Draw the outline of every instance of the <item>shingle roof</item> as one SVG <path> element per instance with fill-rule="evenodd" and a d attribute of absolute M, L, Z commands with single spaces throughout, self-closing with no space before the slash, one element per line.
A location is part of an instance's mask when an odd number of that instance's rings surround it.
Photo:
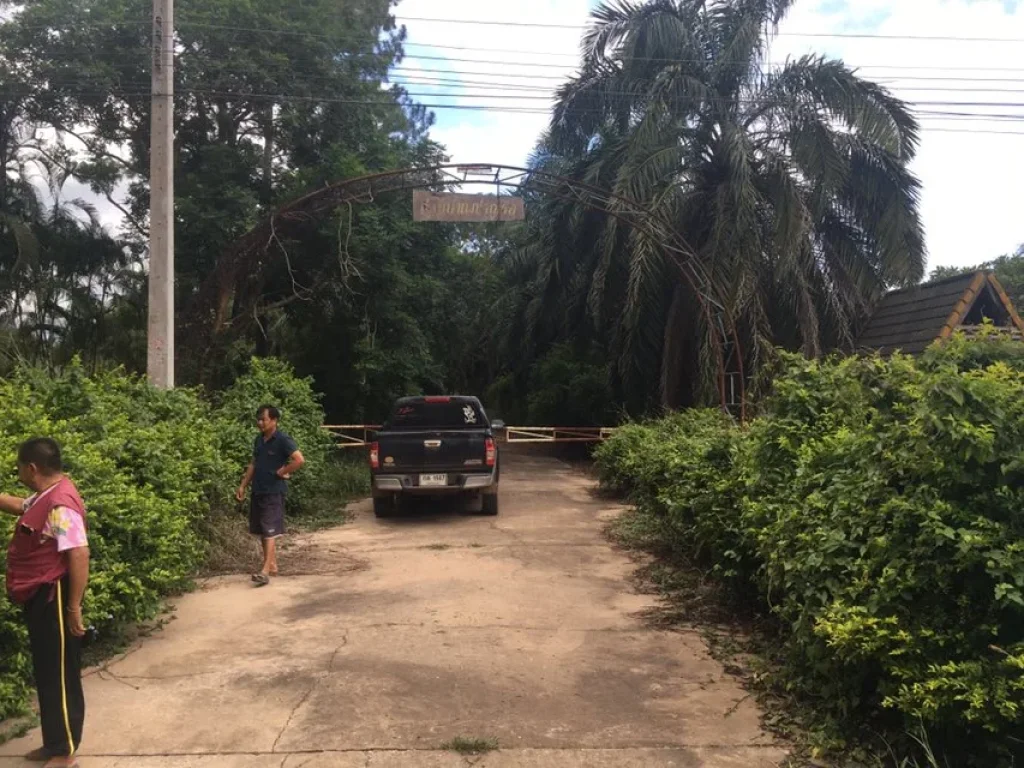
<path fill-rule="evenodd" d="M 1024 326 L 1002 288 L 990 272 L 978 271 L 891 292 L 884 297 L 857 342 L 857 348 L 878 350 L 886 355 L 898 349 L 908 354 L 918 354 L 936 340 L 948 336 L 967 319 L 970 312 L 982 297 L 987 297 L 986 302 L 998 308 L 1000 314 L 1005 316 L 999 324 L 1024 330 Z"/>

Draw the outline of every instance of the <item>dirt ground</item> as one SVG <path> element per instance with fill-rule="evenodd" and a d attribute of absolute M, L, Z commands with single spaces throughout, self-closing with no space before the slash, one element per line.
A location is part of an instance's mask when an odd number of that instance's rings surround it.
<path fill-rule="evenodd" d="M 247 576 L 221 577 L 177 601 L 172 622 L 102 668 L 90 670 L 86 679 L 87 717 L 81 759 L 82 768 L 279 768 L 504 767 L 573 768 L 612 766 L 700 768 L 766 768 L 780 764 L 786 753 L 760 727 L 756 705 L 710 655 L 697 632 L 648 630 L 637 616 L 654 601 L 630 587 L 631 561 L 603 538 L 602 527 L 622 508 L 595 495 L 591 479 L 552 458 L 508 455 L 503 466 L 500 516 L 493 518 L 464 515 L 446 505 L 418 504 L 396 519 L 378 522 L 366 502 L 358 504 L 355 523 L 294 541 L 282 560 L 282 576 L 264 589 L 253 589 Z M 441 747 L 456 737 L 495 740 L 500 750 L 480 756 L 461 756 Z M 39 744 L 38 732 L 0 747 L 0 768 L 23 765 L 18 756 Z"/>

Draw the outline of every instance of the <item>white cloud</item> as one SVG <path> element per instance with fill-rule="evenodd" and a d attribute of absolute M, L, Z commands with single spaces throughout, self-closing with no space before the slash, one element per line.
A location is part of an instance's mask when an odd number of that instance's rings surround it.
<path fill-rule="evenodd" d="M 800 0 L 784 23 L 772 51 L 773 61 L 811 51 L 841 57 L 851 64 L 863 67 L 862 74 L 885 83 L 904 99 L 921 102 L 920 110 L 1018 114 L 1024 117 L 1024 107 L 959 107 L 933 102 L 991 102 L 1024 104 L 1024 63 L 1018 54 L 1022 44 L 788 36 L 789 32 L 839 33 L 876 33 L 882 35 L 1024 38 L 1024 12 L 1001 0 L 900 0 L 895 4 L 881 0 Z M 1019 180 L 1024 177 L 1024 135 L 996 135 L 947 132 L 951 130 L 1024 131 L 1024 122 L 967 121 L 927 116 L 920 151 L 913 168 L 923 182 L 922 208 L 931 266 L 976 263 L 1012 250 L 1024 237 Z M 586 0 L 522 0 L 512 5 L 469 0 L 403 0 L 398 9 L 399 21 L 411 17 L 493 21 L 510 20 L 575 25 L 577 30 L 406 21 L 409 32 L 409 54 L 501 61 L 497 64 L 409 59 L 405 64 L 419 67 L 423 77 L 445 77 L 551 88 L 573 71 L 581 32 L 591 3 Z M 447 145 L 456 162 L 523 163 L 548 122 L 547 115 L 439 110 L 433 137 Z M 462 52 L 414 45 L 427 43 L 486 49 Z M 1014 71 L 950 71 L 952 67 L 1018 68 Z M 499 97 L 544 93 L 509 89 L 489 92 Z M 1017 89 L 1023 93 L 976 90 L 981 87 Z M 438 75 L 439 68 L 479 74 Z M 543 108 L 548 101 L 522 101 L 523 106 Z M 459 99 L 458 103 L 488 104 L 487 99 Z M 983 82 L 979 78 L 1004 78 L 1016 82 Z M 965 77 L 961 81 L 909 79 Z M 500 49 L 532 52 L 520 56 Z M 481 92 L 466 83 L 465 91 Z M 500 102 L 506 107 L 520 102 Z"/>
<path fill-rule="evenodd" d="M 1023 43 L 980 42 L 870 38 L 805 38 L 781 36 L 774 45 L 773 58 L 813 51 L 839 56 L 852 65 L 863 67 L 862 74 L 885 83 L 901 98 L 918 103 L 920 112 L 965 112 L 1019 115 L 1022 121 L 966 120 L 922 114 L 922 143 L 912 168 L 922 181 L 922 213 L 930 255 L 930 266 L 974 264 L 1011 251 L 1024 240 L 1024 218 L 1021 214 L 1020 178 L 1024 178 L 1024 105 L 1024 89 L 1024 60 L 1019 56 Z M 893 4 L 879 0 L 858 0 L 833 13 L 824 13 L 818 0 L 799 1 L 780 31 L 863 32 L 894 36 L 1024 38 L 1024 10 L 998 0 L 904 0 Z M 957 106 L 948 102 L 990 103 L 994 106 Z M 998 135 L 984 131 L 1019 132 L 1015 135 Z"/>
<path fill-rule="evenodd" d="M 484 162 L 522 165 L 547 126 L 554 88 L 575 71 L 581 30 L 520 26 L 433 23 L 406 19 L 415 18 L 536 22 L 579 26 L 587 22 L 590 0 L 520 0 L 513 5 L 469 0 L 403 0 L 397 8 L 398 21 L 406 24 L 409 33 L 406 64 L 419 68 L 418 74 L 402 73 L 423 83 L 423 77 L 458 79 L 464 85 L 447 87 L 448 92 L 459 91 L 486 96 L 481 98 L 445 97 L 443 102 L 464 105 L 494 105 L 524 111 L 499 113 L 470 110 L 436 110 L 437 123 L 431 135 L 447 146 L 454 162 Z M 444 56 L 448 61 L 416 59 L 417 55 Z M 504 91 L 490 88 L 495 82 L 508 86 Z M 421 45 L 439 45 L 451 47 L 425 49 Z M 409 84 L 409 91 L 424 90 Z M 459 52 L 454 47 L 474 49 Z M 460 73 L 444 75 L 440 70 Z"/>

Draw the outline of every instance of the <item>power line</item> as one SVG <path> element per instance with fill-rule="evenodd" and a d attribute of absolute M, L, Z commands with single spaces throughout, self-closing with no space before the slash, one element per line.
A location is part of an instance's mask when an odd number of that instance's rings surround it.
<path fill-rule="evenodd" d="M 416 106 L 428 109 L 449 109 L 456 110 L 551 115 L 550 110 L 536 106 L 506 106 L 500 103 L 494 104 L 417 103 L 409 105 L 398 102 L 373 99 L 359 99 L 295 94 L 247 93 L 211 88 L 193 88 L 180 89 L 179 93 L 202 94 L 238 99 L 268 100 L 278 103 L 312 103 L 341 104 L 355 106 L 377 106 L 405 108 L 409 106 Z M 979 119 L 1024 119 L 1024 113 L 1017 115 L 923 111 L 917 111 L 923 120 L 969 117 Z M 1024 107 L 1022 103 L 939 101 L 919 102 L 928 106 L 997 105 L 1015 107 Z M 94 92 L 101 95 L 138 96 L 146 95 L 143 91 L 112 94 L 108 91 Z M 412 95 L 445 95 L 439 94 L 407 94 Z M 489 95 L 480 95 L 487 98 L 498 99 Z M 598 108 L 589 112 L 602 112 Z"/>
<path fill-rule="evenodd" d="M 925 130 L 930 133 L 957 133 L 977 135 L 989 135 L 1024 136 L 1024 131 L 1005 131 L 989 129 L 974 129 L 966 128 L 962 129 L 956 128 L 934 127 L 930 127 Z"/>
<path fill-rule="evenodd" d="M 843 62 L 853 70 L 870 69 L 901 71 L 972 72 L 1024 72 L 1024 67 L 942 66 L 884 64 L 858 64 L 851 62 Z M 522 62 L 488 59 L 438 56 L 410 53 L 402 53 L 402 60 L 449 61 L 458 63 L 491 64 L 515 67 L 548 68 L 562 72 L 572 67 L 569 63 Z M 574 56 L 574 54 L 503 49 L 488 49 L 430 43 L 417 43 L 405 42 L 402 46 L 459 50 L 501 51 L 523 55 Z M 326 37 L 313 33 L 219 25 L 199 25 L 212 28 L 250 32 L 265 32 L 269 34 L 292 34 L 315 38 Z M 82 52 L 61 50 L 43 51 L 38 49 L 30 50 L 31 56 L 59 58 L 81 56 Z M 946 80 L 1015 82 L 1022 78 L 987 78 L 947 75 L 936 79 Z M 700 63 L 704 60 L 679 58 L 649 58 L 644 61 L 671 63 Z M 92 51 L 88 55 L 101 58 L 120 57 L 123 51 Z M 344 55 L 348 58 L 364 56 L 371 57 L 387 56 L 387 52 L 350 52 Z M 186 50 L 178 54 L 178 58 L 215 60 Z M 892 75 L 900 79 L 927 79 L 923 75 Z M 140 47 L 128 50 L 145 56 L 150 53 L 149 48 Z M 787 62 L 766 62 L 765 67 L 784 67 Z M 468 74 L 492 74 L 496 76 L 514 76 L 506 73 L 469 72 Z M 887 77 L 884 72 L 871 76 L 876 80 Z M 548 78 L 563 77 L 565 75 L 535 75 Z M 455 70 L 430 70 L 424 67 L 423 71 L 455 72 Z M 524 75 L 520 73 L 520 77 L 534 77 L 534 75 Z M 367 42 L 381 42 L 377 40 Z"/>
<path fill-rule="evenodd" d="M 389 102 L 377 100 L 333 98 L 327 97 L 273 94 L 240 93 L 210 89 L 183 89 L 180 93 L 202 94 L 230 98 L 257 99 L 267 99 L 275 103 L 304 103 L 341 104 L 351 106 L 379 106 L 403 109 L 407 106 L 395 101 Z M 550 110 L 536 107 L 513 107 L 497 105 L 475 105 L 432 103 L 414 105 L 426 109 L 463 111 L 502 114 L 550 116 Z M 1024 135 L 1024 132 L 997 130 L 986 128 L 955 128 L 940 126 L 922 125 L 922 132 L 940 132 L 985 135 Z M 922 122 L 941 121 L 960 116 L 955 113 L 945 116 L 940 113 L 921 115 Z M 140 91 L 136 93 L 115 94 L 124 97 L 134 96 L 139 97 L 149 96 L 148 92 Z M 978 115 L 969 116 L 988 122 L 990 116 Z M 97 91 L 92 95 L 116 95 L 106 91 Z M 1015 119 L 1019 116 L 1011 116 Z"/>
<path fill-rule="evenodd" d="M 392 71 L 407 72 L 411 74 L 447 74 L 514 79 L 531 79 L 557 80 L 564 83 L 567 78 L 556 75 L 516 73 L 512 72 L 480 71 L 457 69 L 428 68 L 408 67 L 398 65 L 391 68 Z M 1024 77 L 1012 78 L 985 78 L 949 77 L 897 75 L 890 77 L 883 75 L 877 75 L 872 78 L 873 83 L 885 80 L 941 81 L 990 82 L 1019 83 L 1024 82 Z"/>
<path fill-rule="evenodd" d="M 240 32 L 250 34 L 269 34 L 300 37 L 340 42 L 353 42 L 376 45 L 388 42 L 387 38 L 363 36 L 356 38 L 298 30 L 263 27 L 235 26 L 186 20 L 179 21 L 177 28 L 190 28 Z M 781 31 L 777 35 L 799 37 L 937 41 L 944 42 L 1023 43 L 1024 38 L 978 37 L 947 35 L 891 35 L 876 33 L 846 33 L 791 31 Z M 571 25 L 534 22 L 456 19 L 418 17 L 399 17 L 398 21 L 412 21 L 428 23 L 536 28 L 587 29 L 587 25 Z M 399 41 L 402 47 L 417 47 L 464 51 L 499 52 L 521 55 L 570 57 L 578 61 L 580 57 L 576 53 L 448 45 L 443 43 Z M 67 24 L 77 29 L 116 29 L 122 26 L 150 26 L 151 20 L 124 20 L 115 22 L 100 22 L 74 21 Z M 867 64 L 863 65 L 849 64 L 856 68 L 889 68 L 926 69 L 931 68 L 909 65 Z M 644 58 L 649 61 L 671 63 L 700 63 L 698 59 Z M 954 67 L 953 69 L 1023 71 L 1017 67 L 972 67 Z M 22 29 L 59 29 L 61 25 L 51 24 L 20 25 Z"/>
<path fill-rule="evenodd" d="M 842 33 L 786 31 L 778 32 L 778 36 L 822 38 L 883 39 L 896 40 L 911 40 L 957 42 L 1024 43 L 1024 38 L 977 37 L 928 35 L 891 35 L 875 33 Z M 588 29 L 587 25 L 556 24 L 552 23 L 490 20 L 454 19 L 402 16 L 398 20 L 405 21 L 466 25 L 539 28 L 581 30 Z"/>
<path fill-rule="evenodd" d="M 409 97 L 434 97 L 464 99 L 488 99 L 496 102 L 537 101 L 551 102 L 557 95 L 541 87 L 518 86 L 517 90 L 527 93 L 483 93 L 451 89 L 447 92 L 426 91 L 406 91 L 401 95 Z M 216 83 L 187 85 L 182 91 L 198 93 L 209 92 L 232 98 L 265 98 L 286 102 L 297 97 L 305 99 L 338 100 L 339 97 L 264 92 L 254 91 L 245 92 L 218 87 Z M 1024 101 L 913 100 L 907 100 L 910 107 L 994 107 L 1024 109 Z M 118 80 L 113 86 L 123 89 L 119 92 L 109 91 L 99 91 L 104 95 L 114 95 L 130 96 L 139 95 L 126 89 L 145 87 L 143 82 Z M 78 88 L 101 85 L 88 80 L 74 80 L 54 79 L 44 83 L 49 86 L 62 86 Z M 388 105 L 395 102 L 389 101 L 343 98 L 340 103 Z M 766 103 L 758 99 L 729 99 L 711 99 L 723 104 L 759 104 Z M 458 105 L 437 103 L 421 105 L 427 108 L 444 108 L 494 105 Z M 606 96 L 618 98 L 633 98 L 634 94 L 623 92 L 608 92 Z M 398 82 L 391 85 L 430 87 L 429 83 L 415 82 Z M 976 89 L 979 93 L 989 91 L 1019 93 L 1024 91 L 1017 89 Z M 932 89 L 925 90 L 953 93 L 963 93 L 966 89 Z M 18 95 L 31 95 L 35 90 L 26 90 Z M 494 85 L 491 89 L 504 88 L 504 85 Z M 922 109 L 914 109 L 920 114 Z"/>
<path fill-rule="evenodd" d="M 487 99 L 498 101 L 551 101 L 556 94 L 490 93 L 460 92 L 448 93 L 409 91 L 403 95 L 411 97 L 437 97 Z M 182 91 L 200 93 L 209 92 L 228 97 L 239 98 L 267 98 L 285 102 L 297 98 L 315 100 L 319 97 L 299 94 L 260 92 L 244 92 L 216 88 L 214 84 L 208 84 L 204 87 L 195 85 L 184 87 Z M 912 107 L 990 107 L 1024 109 L 1024 101 L 917 100 L 904 99 Z M 772 103 L 783 105 L 782 101 L 771 102 L 750 98 L 732 98 L 716 99 L 712 102 L 731 105 Z M 75 87 L 95 85 L 88 81 L 54 79 L 48 82 L 49 85 Z M 393 102 L 342 99 L 342 103 L 388 104 Z M 116 85 L 123 87 L 143 87 L 143 82 L 121 81 Z M 632 98 L 634 94 L 623 92 L 608 92 L 608 96 L 619 98 Z M 423 104 L 428 108 L 438 108 L 469 105 Z M 962 93 L 963 89 L 947 89 L 951 93 Z M 338 99 L 336 97 L 323 97 L 325 101 Z M 35 91 L 27 90 L 22 95 L 30 95 Z M 98 93 L 116 95 L 109 91 L 102 91 Z M 124 90 L 123 95 L 137 95 Z"/>
<path fill-rule="evenodd" d="M 435 77 L 427 75 L 421 76 L 410 74 L 401 76 L 405 81 L 390 79 L 391 82 L 407 85 L 431 86 L 435 85 L 455 88 L 470 87 L 485 90 L 529 91 L 551 93 L 558 88 L 548 86 L 502 83 L 494 81 Z M 895 85 L 891 89 L 897 91 L 914 91 L 958 93 L 975 92 L 1024 93 L 1024 89 L 979 86 L 959 87 Z M 1016 84 L 1024 85 L 1024 79 L 1007 81 Z M 610 93 L 625 94 L 621 91 Z"/>

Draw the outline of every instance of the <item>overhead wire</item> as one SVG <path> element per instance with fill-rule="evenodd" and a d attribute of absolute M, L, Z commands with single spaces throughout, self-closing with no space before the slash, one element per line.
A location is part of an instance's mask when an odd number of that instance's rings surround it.
<path fill-rule="evenodd" d="M 211 88 L 192 87 L 180 89 L 178 95 L 204 95 L 234 99 L 255 100 L 269 100 L 275 103 L 312 103 L 399 108 L 405 108 L 411 105 L 376 99 L 339 98 L 322 96 L 272 93 L 242 92 Z M 429 109 L 496 113 L 507 114 L 549 115 L 551 110 L 535 106 L 508 106 L 501 104 L 461 104 L 428 102 L 414 104 L 420 108 Z M 923 122 L 970 120 L 1003 124 L 1007 122 L 1024 120 L 1024 114 L 999 114 L 917 110 L 917 116 Z M 137 91 L 95 91 L 91 95 L 144 98 L 150 95 L 148 91 L 141 88 Z M 955 106 L 966 102 L 926 102 L 934 106 Z M 963 128 L 957 132 L 983 132 L 983 128 Z M 925 130 L 938 130 L 933 126 L 925 126 Z M 410 93 L 409 96 L 431 95 Z M 86 96 L 90 92 L 81 92 Z"/>
<path fill-rule="evenodd" d="M 550 111 L 527 104 L 514 107 L 504 106 L 509 102 L 552 102 L 555 98 L 555 86 L 540 85 L 541 80 L 564 82 L 572 65 L 546 62 L 510 62 L 501 60 L 403 53 L 396 57 L 404 61 L 423 61 L 558 70 L 557 74 L 460 70 L 436 67 L 389 67 L 384 82 L 406 89 L 404 96 L 411 98 L 490 100 L 488 104 L 423 103 L 415 105 L 427 109 L 442 109 L 544 114 Z M 1024 84 L 1024 77 L 985 77 L 945 74 L 938 76 L 909 74 L 889 75 L 882 73 L 872 78 L 895 92 L 914 93 L 1024 93 L 1024 88 L 978 87 L 978 82 Z M 910 101 L 921 120 L 1007 121 L 1024 119 L 1024 115 L 980 113 L 937 113 L 919 109 L 923 106 L 1024 109 L 1024 103 L 1009 101 Z M 271 99 L 282 102 L 301 101 L 377 106 L 415 106 L 392 101 L 341 99 L 313 95 L 263 92 L 246 93 L 224 89 L 191 87 L 186 92 L 244 99 Z M 970 67 L 910 65 L 850 65 L 855 69 L 879 69 L 904 72 L 1024 72 L 1024 67 Z M 338 36 L 322 35 L 306 31 L 209 24 L 185 20 L 177 26 L 240 32 L 248 34 L 272 34 L 336 40 Z M 397 41 L 403 47 L 434 48 L 443 50 L 507 52 L 525 55 L 574 57 L 568 53 L 483 48 L 419 42 Z M 921 36 L 853 35 L 879 38 L 957 40 L 981 42 L 1019 42 L 1011 38 L 984 38 Z M 405 21 L 504 24 L 503 22 L 416 18 L 406 17 Z M 139 93 L 122 90 L 124 96 L 145 95 L 148 83 L 123 82 L 118 87 L 139 87 Z M 966 83 L 963 87 L 914 85 L 919 82 Z M 203 55 L 183 50 L 178 56 L 187 59 L 201 59 Z M 94 54 L 101 57 L 120 56 L 124 52 L 98 51 Z M 353 56 L 387 56 L 386 52 L 349 53 Z M 463 78 L 449 79 L 453 74 L 495 79 L 471 80 Z M 108 23 L 82 24 L 75 22 L 76 27 L 109 27 Z M 548 26 L 540 23 L 517 22 L 510 26 Z M 505 79 L 534 81 L 530 84 L 499 82 Z M 686 63 L 687 59 L 664 59 L 668 62 Z M 821 37 L 852 35 L 813 33 Z M 385 42 L 379 39 L 363 41 L 374 45 Z M 126 25 L 150 23 L 146 22 L 121 22 Z M 427 91 L 409 90 L 416 87 L 431 89 Z M 136 52 L 150 54 L 147 47 Z"/>

